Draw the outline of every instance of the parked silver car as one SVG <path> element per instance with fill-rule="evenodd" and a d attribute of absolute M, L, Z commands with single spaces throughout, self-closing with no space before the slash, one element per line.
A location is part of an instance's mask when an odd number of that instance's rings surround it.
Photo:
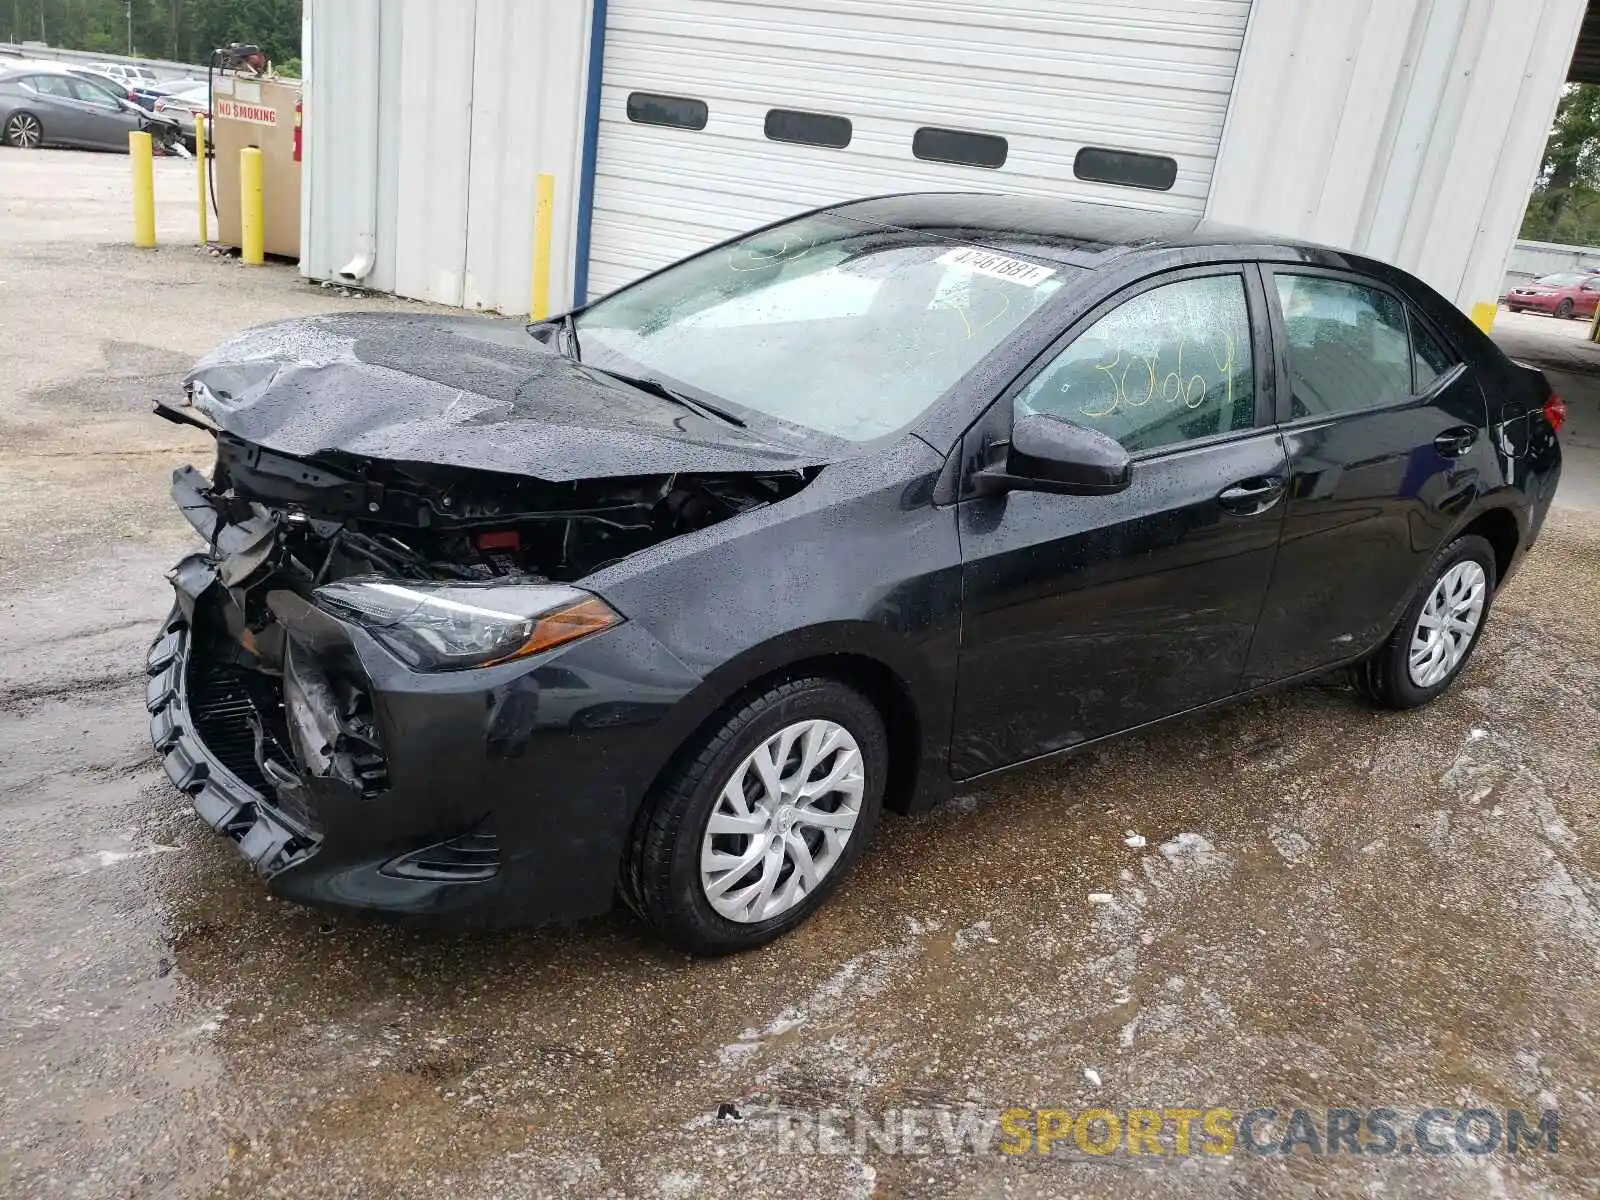
<path fill-rule="evenodd" d="M 19 60 L 0 66 L 0 143 L 25 149 L 54 145 L 127 150 L 127 133 L 147 129 L 159 145 L 169 147 L 181 141 L 182 134 L 176 121 L 149 113 L 100 82 L 73 73 L 54 64 Z"/>
<path fill-rule="evenodd" d="M 209 119 L 209 84 L 204 80 L 182 82 L 158 90 L 150 111 L 177 123 L 185 145 L 192 150 L 195 144 L 196 116 L 203 115 Z"/>

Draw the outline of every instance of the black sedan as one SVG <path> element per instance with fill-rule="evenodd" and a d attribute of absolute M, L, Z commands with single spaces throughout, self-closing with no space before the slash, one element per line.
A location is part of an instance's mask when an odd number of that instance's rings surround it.
<path fill-rule="evenodd" d="M 493 922 L 580 918 L 622 898 L 681 947 L 709 954 L 761 944 L 809 916 L 866 849 L 883 808 L 916 812 L 987 774 L 1342 667 L 1373 702 L 1402 709 L 1432 700 L 1463 670 L 1499 588 L 1536 538 L 1559 478 L 1562 407 L 1539 372 L 1512 362 L 1438 294 L 1400 270 L 1354 255 L 1163 216 L 1033 199 L 951 194 L 877 198 L 818 211 L 712 248 L 560 319 L 527 327 L 483 318 L 349 314 L 274 324 L 243 334 L 205 359 L 162 415 L 215 433 L 215 471 L 179 470 L 173 494 L 207 545 L 174 568 L 176 605 L 148 657 L 151 734 L 170 778 L 285 898 L 348 909 Z"/>

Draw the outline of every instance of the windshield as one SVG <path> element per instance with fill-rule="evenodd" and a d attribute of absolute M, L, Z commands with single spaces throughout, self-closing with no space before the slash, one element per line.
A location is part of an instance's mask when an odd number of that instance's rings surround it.
<path fill-rule="evenodd" d="M 1574 286 L 1582 283 L 1592 277 L 1578 273 L 1557 273 L 1540 277 L 1534 281 L 1539 284 L 1554 287 L 1565 287 Z"/>
<path fill-rule="evenodd" d="M 870 441 L 906 428 L 1079 270 L 1035 262 L 918 233 L 824 215 L 801 218 L 695 257 L 597 303 L 575 319 L 582 361 L 626 375 L 650 377 L 728 405 L 852 441 Z"/>

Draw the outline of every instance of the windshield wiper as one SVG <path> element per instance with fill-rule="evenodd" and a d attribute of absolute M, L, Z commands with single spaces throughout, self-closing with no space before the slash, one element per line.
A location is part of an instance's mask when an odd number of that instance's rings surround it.
<path fill-rule="evenodd" d="M 588 370 L 603 374 L 641 390 L 690 410 L 703 418 L 715 420 L 740 428 L 747 428 L 747 422 L 736 415 L 721 408 L 686 395 L 651 377 L 629 375 L 585 362 L 584 367 Z"/>
<path fill-rule="evenodd" d="M 581 357 L 575 321 L 573 314 L 569 313 L 563 316 L 558 338 L 564 335 L 564 342 L 558 341 L 561 352 L 574 361 L 581 361 Z"/>

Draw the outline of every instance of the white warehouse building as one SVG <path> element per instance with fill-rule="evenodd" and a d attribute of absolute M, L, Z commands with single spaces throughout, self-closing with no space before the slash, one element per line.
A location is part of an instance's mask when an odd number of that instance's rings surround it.
<path fill-rule="evenodd" d="M 849 198 L 908 190 L 1012 191 L 1174 211 L 1358 250 L 1413 271 L 1487 325 L 1564 81 L 1600 77 L 1582 0 L 306 0 L 302 273 L 466 308 L 528 313 L 534 272 L 536 177 L 555 177 L 549 280 L 553 311 L 609 291 L 696 249 L 804 209 Z"/>

